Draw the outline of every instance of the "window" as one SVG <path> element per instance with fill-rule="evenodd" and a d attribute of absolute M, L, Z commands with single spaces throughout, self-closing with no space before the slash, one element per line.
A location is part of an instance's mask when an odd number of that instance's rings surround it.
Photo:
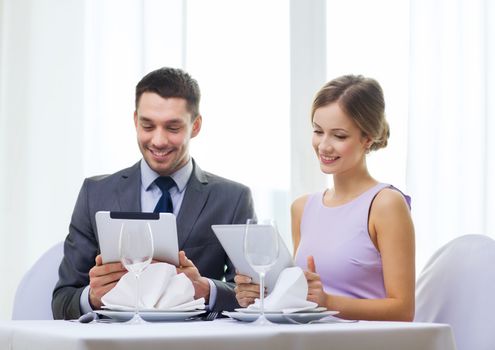
<path fill-rule="evenodd" d="M 406 191 L 406 160 L 408 103 L 409 11 L 409 1 L 404 0 L 398 1 L 378 0 L 374 1 L 358 0 L 341 1 L 327 0 L 327 74 L 328 80 L 346 74 L 360 74 L 374 78 L 379 82 L 384 91 L 386 107 L 386 117 L 391 129 L 391 134 L 387 148 L 375 152 L 371 152 L 368 158 L 368 164 L 371 174 L 379 181 L 390 183 L 401 189 Z"/>
<path fill-rule="evenodd" d="M 282 235 L 290 237 L 289 214 L 290 210 L 289 191 L 290 181 L 289 96 L 290 90 L 289 57 L 289 3 L 283 0 L 271 1 L 230 1 L 226 0 L 206 1 L 187 1 L 187 20 L 185 69 L 197 79 L 202 90 L 201 112 L 203 117 L 203 127 L 198 137 L 191 142 L 191 153 L 203 169 L 248 185 L 252 189 L 258 218 L 274 218 Z"/>

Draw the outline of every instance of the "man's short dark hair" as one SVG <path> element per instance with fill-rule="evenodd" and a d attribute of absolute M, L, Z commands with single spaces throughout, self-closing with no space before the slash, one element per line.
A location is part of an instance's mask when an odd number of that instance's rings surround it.
<path fill-rule="evenodd" d="M 182 98 L 186 100 L 188 110 L 192 116 L 193 121 L 199 114 L 200 90 L 197 81 L 184 71 L 180 69 L 164 67 L 153 71 L 144 76 L 136 86 L 135 105 L 136 111 L 137 109 L 141 95 L 145 92 L 152 92 L 157 94 L 163 98 Z"/>

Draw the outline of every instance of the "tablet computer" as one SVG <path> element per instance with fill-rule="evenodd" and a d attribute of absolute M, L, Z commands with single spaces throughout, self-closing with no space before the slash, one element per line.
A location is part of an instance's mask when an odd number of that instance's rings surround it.
<path fill-rule="evenodd" d="M 230 259 L 234 265 L 238 273 L 251 277 L 254 283 L 259 283 L 259 275 L 249 264 L 244 255 L 244 238 L 246 225 L 240 224 L 233 224 L 229 225 L 211 225 L 212 229 L 219 240 Z M 267 273 L 265 277 L 265 282 L 268 292 L 272 292 L 279 275 L 283 269 L 294 266 L 294 262 L 290 253 L 285 243 L 279 234 L 279 256 L 276 263 Z"/>
<path fill-rule="evenodd" d="M 153 257 L 154 259 L 179 266 L 178 255 L 178 242 L 175 216 L 170 213 L 153 213 L 131 212 L 98 211 L 95 215 L 98 237 L 103 263 L 114 262 L 120 261 L 119 250 L 119 241 L 121 228 L 123 223 L 132 227 L 145 230 L 148 222 L 151 228 L 153 239 L 154 252 Z"/>

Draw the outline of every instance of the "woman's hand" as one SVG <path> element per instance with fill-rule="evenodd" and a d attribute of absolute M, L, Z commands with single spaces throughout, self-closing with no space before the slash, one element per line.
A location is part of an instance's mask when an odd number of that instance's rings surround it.
<path fill-rule="evenodd" d="M 313 256 L 308 256 L 307 260 L 307 264 L 308 270 L 304 272 L 308 283 L 308 293 L 307 300 L 317 303 L 319 307 L 320 306 L 326 307 L 327 299 L 327 294 L 324 292 L 323 287 L 319 274 L 316 273 L 316 269 L 314 260 Z"/>
<path fill-rule="evenodd" d="M 259 292 L 260 286 L 257 284 L 251 283 L 252 281 L 251 277 L 245 276 L 246 275 L 237 274 L 234 279 L 236 286 L 235 288 L 236 298 L 238 302 L 241 307 L 246 307 L 255 302 L 253 301 L 260 296 Z"/>

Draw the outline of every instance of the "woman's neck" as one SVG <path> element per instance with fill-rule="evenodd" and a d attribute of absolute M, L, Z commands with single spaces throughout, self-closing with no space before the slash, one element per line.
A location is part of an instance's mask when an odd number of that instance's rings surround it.
<path fill-rule="evenodd" d="M 338 205 L 346 203 L 355 198 L 378 183 L 369 173 L 366 167 L 363 168 L 351 173 L 337 174 L 333 176 L 333 180 L 334 186 L 333 191 L 327 191 L 328 195 L 327 201 L 334 205 Z"/>

